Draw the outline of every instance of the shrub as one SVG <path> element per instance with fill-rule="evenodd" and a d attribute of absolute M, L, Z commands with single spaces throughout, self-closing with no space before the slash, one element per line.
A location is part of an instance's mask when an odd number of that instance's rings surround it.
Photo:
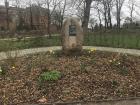
<path fill-rule="evenodd" d="M 50 72 L 45 72 L 42 74 L 41 75 L 39 79 L 41 81 L 56 81 L 61 78 L 61 73 L 58 71 L 48 71 Z"/>

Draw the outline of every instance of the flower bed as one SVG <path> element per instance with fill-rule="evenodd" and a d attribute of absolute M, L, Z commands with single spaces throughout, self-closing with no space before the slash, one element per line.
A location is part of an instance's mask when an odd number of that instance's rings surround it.
<path fill-rule="evenodd" d="M 59 51 L 54 52 L 50 50 L 49 52 L 32 55 L 28 55 L 23 57 L 5 60 L 0 62 L 0 100 L 0 104 L 4 104 L 4 103 L 8 104 L 27 103 L 40 103 L 63 102 L 86 101 L 91 101 L 108 99 L 112 99 L 132 97 L 140 97 L 140 57 L 121 54 L 115 53 L 104 52 L 96 51 L 96 49 L 92 49 L 90 50 L 86 50 L 81 53 L 72 54 L 72 56 L 68 56 L 64 55 Z"/>

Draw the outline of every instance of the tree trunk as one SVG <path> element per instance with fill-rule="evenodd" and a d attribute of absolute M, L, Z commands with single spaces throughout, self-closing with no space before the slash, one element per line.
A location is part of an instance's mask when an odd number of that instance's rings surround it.
<path fill-rule="evenodd" d="M 106 9 L 104 13 L 105 23 L 105 28 L 108 28 L 108 23 L 107 18 Z"/>
<path fill-rule="evenodd" d="M 109 3 L 108 5 L 108 19 L 109 25 L 110 27 L 108 28 L 112 28 L 112 22 L 111 13 L 111 9 Z"/>
<path fill-rule="evenodd" d="M 32 6 L 30 4 L 30 25 L 31 31 L 33 28 L 33 17 L 32 10 Z"/>
<path fill-rule="evenodd" d="M 9 4 L 7 0 L 5 1 L 6 13 L 6 19 L 7 31 L 9 30 Z"/>
<path fill-rule="evenodd" d="M 85 34 L 88 30 L 88 26 L 90 15 L 90 11 L 92 0 L 86 0 L 85 3 L 84 13 L 84 17 L 82 25 L 84 32 Z"/>
<path fill-rule="evenodd" d="M 101 16 L 99 9 L 98 8 L 98 13 L 99 17 L 98 15 L 99 21 L 99 26 L 101 30 L 102 26 L 101 28 L 102 23 Z"/>
<path fill-rule="evenodd" d="M 47 32 L 49 36 L 49 38 L 51 38 L 51 34 L 50 29 L 51 21 L 50 12 L 48 15 L 48 21 Z"/>
<path fill-rule="evenodd" d="M 130 15 L 131 19 L 130 21 L 132 25 L 133 21 L 133 11 L 132 9 Z"/>
<path fill-rule="evenodd" d="M 120 16 L 120 12 L 118 10 L 117 15 L 117 28 L 120 29 L 120 20 L 121 22 Z"/>

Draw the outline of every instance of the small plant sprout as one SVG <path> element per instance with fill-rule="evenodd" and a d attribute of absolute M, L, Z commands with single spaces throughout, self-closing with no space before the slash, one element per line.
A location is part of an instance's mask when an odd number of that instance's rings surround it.
<path fill-rule="evenodd" d="M 86 66 L 85 64 L 80 64 L 81 68 L 81 72 L 83 72 L 87 73 Z"/>
<path fill-rule="evenodd" d="M 3 71 L 1 67 L 0 68 L 0 75 L 1 75 Z"/>

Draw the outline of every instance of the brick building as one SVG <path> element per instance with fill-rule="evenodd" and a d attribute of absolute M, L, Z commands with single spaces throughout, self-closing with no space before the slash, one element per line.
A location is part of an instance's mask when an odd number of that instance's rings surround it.
<path fill-rule="evenodd" d="M 13 31 L 15 31 L 19 29 L 22 30 L 41 30 L 46 31 L 48 26 L 48 22 L 47 9 L 45 8 L 39 7 L 35 5 L 30 6 L 32 7 L 22 8 L 10 7 L 8 3 L 5 3 L 5 6 L 0 6 L 0 31 L 8 30 Z M 52 26 L 51 24 L 51 30 L 52 32 L 56 32 L 57 30 L 57 26 L 53 24 Z M 8 8 L 8 13 L 7 10 L 7 6 Z"/>
<path fill-rule="evenodd" d="M 17 12 L 16 14 L 16 8 L 12 7 L 8 7 L 8 12 L 7 14 L 7 10 L 5 6 L 0 6 L 0 30 L 3 31 L 9 29 L 10 31 L 14 31 L 16 28 L 16 24 L 17 14 L 16 16 Z"/>

